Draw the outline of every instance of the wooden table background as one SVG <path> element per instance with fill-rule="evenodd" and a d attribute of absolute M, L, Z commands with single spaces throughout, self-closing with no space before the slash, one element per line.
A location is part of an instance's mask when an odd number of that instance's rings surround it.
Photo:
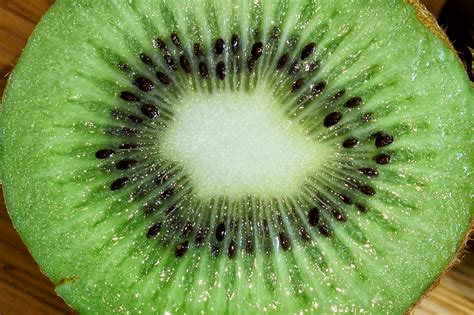
<path fill-rule="evenodd" d="M 13 227 L 6 211 L 3 199 L 0 198 L 0 315 L 30 314 L 71 314 L 75 313 L 54 293 L 54 285 L 41 273 Z M 0 0 L 0 97 L 2 94 L 9 74 L 13 68 L 15 63 L 35 25 L 42 15 L 55 0 Z M 414 310 L 414 314 L 474 314 L 474 251 L 465 256 L 461 264 L 456 267 L 443 277 L 438 288 L 432 291 Z M 432 0 L 426 3 L 432 12 L 438 13 L 442 4 L 443 0 Z"/>

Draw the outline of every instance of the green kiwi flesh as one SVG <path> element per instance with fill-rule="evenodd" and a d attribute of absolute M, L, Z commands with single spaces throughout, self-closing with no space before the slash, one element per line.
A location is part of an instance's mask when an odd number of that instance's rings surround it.
<path fill-rule="evenodd" d="M 465 237 L 472 219 L 470 129 L 474 91 L 453 51 L 417 20 L 415 9 L 403 1 L 245 1 L 59 0 L 39 23 L 11 77 L 3 101 L 2 177 L 7 207 L 17 230 L 43 271 L 52 279 L 60 296 L 80 313 L 166 314 L 225 313 L 402 313 L 411 307 L 449 265 Z"/>

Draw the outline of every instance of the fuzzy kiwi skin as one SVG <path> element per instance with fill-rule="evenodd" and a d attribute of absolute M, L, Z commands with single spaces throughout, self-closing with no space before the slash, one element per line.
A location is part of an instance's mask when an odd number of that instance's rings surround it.
<path fill-rule="evenodd" d="M 436 19 L 431 12 L 427 9 L 425 5 L 418 0 L 406 0 L 407 3 L 413 6 L 416 11 L 416 14 L 419 21 L 429 29 L 445 43 L 453 52 L 457 54 L 451 42 L 446 34 L 439 24 L 438 24 Z"/>
<path fill-rule="evenodd" d="M 13 199 L 14 199 L 12 196 L 11 200 L 13 201 L 10 201 L 12 206 L 14 203 Z M 61 279 L 56 280 L 59 281 L 57 283 L 62 285 L 64 283 L 61 283 Z M 74 279 L 73 277 L 72 279 Z M 13 196 L 13 193 L 12 194 Z"/>

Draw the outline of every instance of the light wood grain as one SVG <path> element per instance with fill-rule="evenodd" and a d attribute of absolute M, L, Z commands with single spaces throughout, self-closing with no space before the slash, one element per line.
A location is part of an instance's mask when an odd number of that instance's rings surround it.
<path fill-rule="evenodd" d="M 30 314 L 46 314 L 50 315 L 63 314 L 71 314 L 74 312 L 54 293 L 54 285 L 42 274 L 13 227 L 7 213 L 2 199 L 0 199 L 0 315 Z M 28 38 L 38 20 L 54 0 L 0 0 L 0 96 L 5 86 L 8 73 L 10 73 Z M 461 265 L 457 266 L 442 279 L 439 287 L 430 293 L 414 311 L 414 315 L 431 314 L 474 314 L 474 253 L 470 253 L 464 260 Z M 437 11 L 443 1 L 433 0 L 430 7 Z"/>

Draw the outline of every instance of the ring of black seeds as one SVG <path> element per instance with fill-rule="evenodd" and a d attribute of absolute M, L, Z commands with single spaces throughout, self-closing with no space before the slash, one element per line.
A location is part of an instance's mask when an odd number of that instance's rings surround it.
<path fill-rule="evenodd" d="M 242 55 L 248 57 L 242 61 L 253 74 L 258 64 L 266 54 L 270 54 L 280 38 L 281 32 L 278 28 L 273 28 L 267 43 L 257 40 L 250 45 L 247 52 L 242 52 L 239 34 L 234 33 L 227 39 L 219 37 L 214 40 L 211 49 L 216 62 L 211 62 L 204 58 L 205 54 L 202 43 L 196 42 L 189 49 L 197 60 L 196 64 L 191 62 L 177 32 L 172 32 L 167 39 L 157 38 L 151 41 L 151 46 L 159 50 L 162 60 L 155 60 L 143 51 L 137 54 L 142 63 L 155 73 L 155 79 L 135 72 L 127 63 L 120 62 L 117 66 L 122 72 L 133 76 L 132 85 L 137 90 L 127 89 L 120 91 L 119 96 L 121 100 L 131 105 L 137 105 L 142 116 L 119 110 L 111 114 L 120 121 L 127 121 L 140 127 L 112 127 L 107 129 L 110 135 L 120 137 L 121 143 L 97 149 L 93 152 L 96 159 L 110 162 L 117 172 L 132 172 L 128 175 L 118 174 L 109 184 L 110 191 L 118 191 L 135 185 L 134 168 L 141 168 L 142 161 L 121 152 L 134 152 L 139 146 L 138 141 L 123 141 L 125 137 L 135 137 L 143 133 L 142 125 L 151 120 L 159 120 L 163 113 L 160 104 L 155 104 L 145 101 L 144 93 L 155 93 L 159 86 L 171 89 L 174 82 L 179 82 L 175 74 L 181 71 L 187 75 L 197 75 L 202 79 L 216 78 L 222 82 L 229 75 L 233 75 L 232 68 L 239 69 Z M 153 223 L 145 232 L 146 237 L 167 244 L 174 237 L 164 236 L 163 229 L 179 231 L 179 241 L 173 244 L 175 258 L 183 257 L 191 248 L 190 244 L 194 244 L 193 248 L 209 248 L 213 256 L 218 257 L 221 251 L 231 260 L 239 253 L 239 247 L 247 254 L 255 253 L 256 242 L 252 235 L 256 230 L 263 237 L 262 246 L 267 253 L 271 250 L 270 234 L 270 224 L 276 231 L 278 246 L 285 251 L 292 250 L 292 239 L 283 228 L 281 215 L 277 225 L 265 219 L 255 221 L 251 218 L 239 222 L 250 227 L 243 237 L 243 244 L 235 240 L 237 221 L 228 224 L 222 221 L 212 226 L 200 225 L 193 221 L 182 220 L 175 216 L 183 209 L 177 199 L 178 189 L 174 187 L 172 173 L 160 172 L 153 181 L 159 192 L 153 201 L 144 205 L 142 210 L 146 214 L 153 214 L 165 206 L 165 213 L 172 219 Z M 350 94 L 342 87 L 327 92 L 328 82 L 322 80 L 315 82 L 310 80 L 309 73 L 316 72 L 322 63 L 318 58 L 317 43 L 313 42 L 305 43 L 294 55 L 291 50 L 300 41 L 297 35 L 287 40 L 288 50 L 275 57 L 272 66 L 289 80 L 288 90 L 297 96 L 298 103 L 312 102 L 323 94 L 330 93 L 326 100 L 334 108 L 325 114 L 321 127 L 332 129 L 341 124 L 347 112 L 365 106 L 362 97 Z M 330 191 L 339 200 L 337 204 L 319 196 L 319 202 L 309 205 L 304 219 L 307 223 L 298 222 L 297 233 L 302 242 L 312 242 L 311 232 L 305 226 L 311 227 L 323 237 L 331 237 L 331 225 L 322 212 L 328 213 L 334 222 L 343 223 L 348 220 L 347 206 L 362 213 L 369 211 L 368 206 L 359 201 L 376 195 L 375 187 L 358 178 L 347 178 L 340 183 L 351 190 L 349 195 L 335 191 Z M 381 150 L 393 143 L 394 137 L 382 130 L 370 136 L 368 140 L 348 135 L 340 141 L 340 146 L 355 152 L 369 141 L 373 141 L 372 145 Z M 379 176 L 382 166 L 391 162 L 391 155 L 386 152 L 378 152 L 365 161 L 366 165 L 356 168 L 354 172 L 367 179 Z M 146 185 L 134 189 L 133 196 L 141 196 L 150 192 Z M 357 119 L 368 124 L 375 116 L 371 113 L 363 113 Z M 221 56 L 229 52 L 229 61 Z"/>

